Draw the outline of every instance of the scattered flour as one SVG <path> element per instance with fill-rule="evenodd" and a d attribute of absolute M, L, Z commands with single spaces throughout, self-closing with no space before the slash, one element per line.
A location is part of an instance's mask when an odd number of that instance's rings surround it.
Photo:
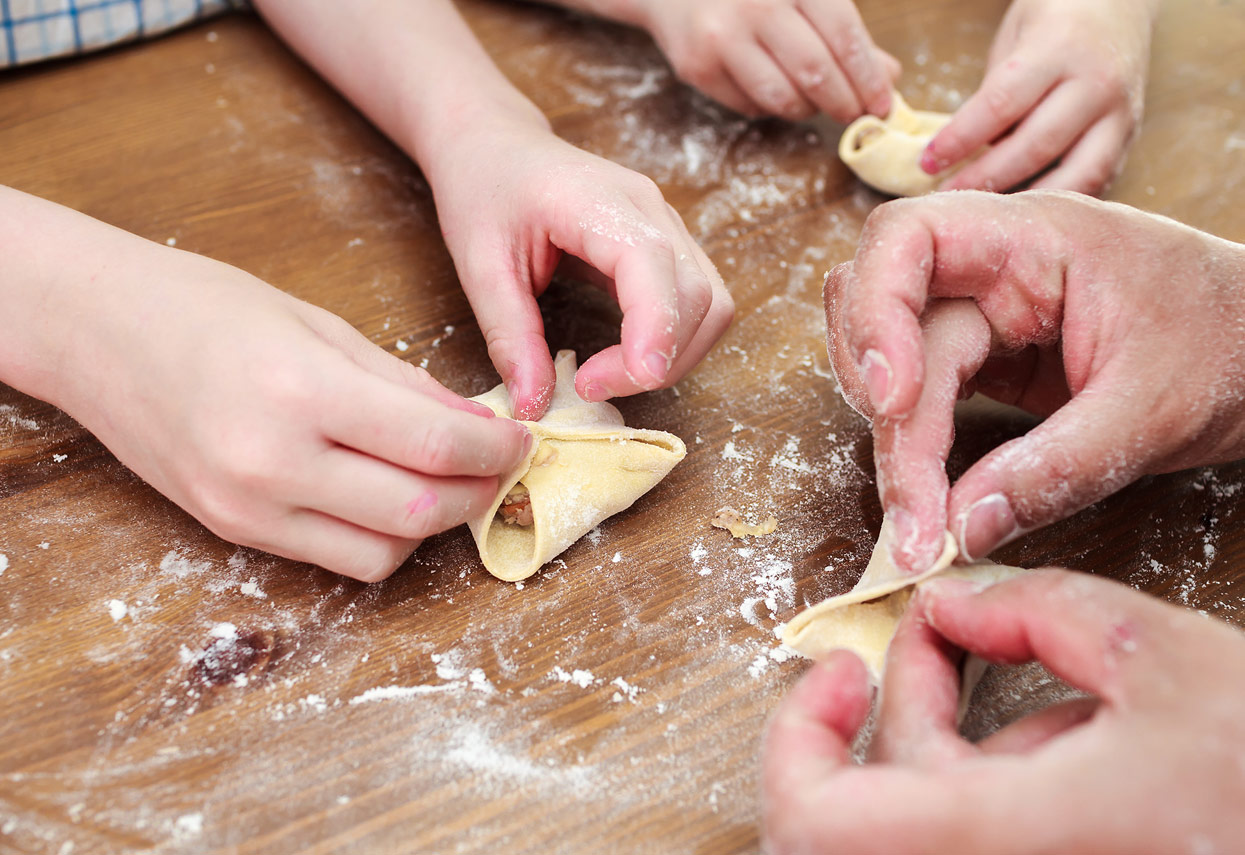
<path fill-rule="evenodd" d="M 112 599 L 107 603 L 110 616 L 114 622 L 122 620 L 126 615 L 128 610 L 126 605 L 123 601 L 116 599 Z"/>
<path fill-rule="evenodd" d="M 585 689 L 599 681 L 592 672 L 584 669 L 576 669 L 572 672 L 568 672 L 560 666 L 555 665 L 548 677 L 559 682 L 572 684 Z"/>
<path fill-rule="evenodd" d="M 425 695 L 447 692 L 452 692 L 461 688 L 465 685 L 465 681 L 455 681 L 449 683 L 433 685 L 398 686 L 394 685 L 369 689 L 361 694 L 350 699 L 348 703 L 352 705 L 384 700 L 407 699 Z"/>

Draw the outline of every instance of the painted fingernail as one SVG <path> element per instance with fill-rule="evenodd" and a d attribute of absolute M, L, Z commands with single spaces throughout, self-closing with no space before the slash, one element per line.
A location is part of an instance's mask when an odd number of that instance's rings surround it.
<path fill-rule="evenodd" d="M 893 527 L 893 540 L 890 547 L 892 560 L 899 568 L 908 568 L 913 574 L 921 573 L 933 566 L 938 556 L 928 544 L 922 544 L 920 528 L 916 516 L 904 508 L 895 506 L 886 513 Z"/>
<path fill-rule="evenodd" d="M 1014 538 L 1021 531 L 1007 498 L 1001 493 L 993 493 L 978 500 L 960 515 L 956 532 L 961 553 L 971 561 L 983 557 L 996 547 Z"/>
<path fill-rule="evenodd" d="M 922 170 L 931 175 L 937 174 L 943 168 L 940 161 L 929 148 L 926 148 L 922 154 L 920 161 L 920 166 Z"/>
<path fill-rule="evenodd" d="M 658 383 L 664 383 L 669 371 L 669 359 L 656 351 L 645 356 L 643 360 L 644 367 L 654 381 Z"/>
<path fill-rule="evenodd" d="M 583 399 L 589 402 L 598 402 L 606 400 L 610 397 L 608 390 L 600 383 L 594 381 L 589 383 L 584 387 Z"/>
<path fill-rule="evenodd" d="M 889 405 L 893 380 L 893 371 L 885 355 L 879 351 L 872 349 L 865 352 L 859 364 L 859 372 L 864 382 L 874 409 L 878 415 L 885 415 Z"/>
<path fill-rule="evenodd" d="M 409 514 L 413 515 L 429 509 L 436 505 L 438 501 L 437 495 L 431 491 L 426 491 L 408 504 L 407 509 Z"/>

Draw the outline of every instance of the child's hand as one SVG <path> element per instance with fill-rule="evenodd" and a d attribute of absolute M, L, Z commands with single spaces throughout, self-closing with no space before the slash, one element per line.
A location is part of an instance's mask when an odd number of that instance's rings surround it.
<path fill-rule="evenodd" d="M 943 189 L 1009 190 L 1051 168 L 1031 186 L 1095 193 L 1103 191 L 1123 165 L 1124 154 L 1141 120 L 1155 0 L 1015 0 L 1005 17 L 991 49 L 984 82 L 927 147 L 921 166 L 932 175 L 992 143 L 992 149 L 943 183 Z"/>
<path fill-rule="evenodd" d="M 763 774 L 766 851 L 776 855 L 829 853 L 936 852 L 963 855 L 1031 855 L 1054 852 L 1152 853 L 1237 851 L 1245 834 L 1245 780 L 1240 759 L 1245 753 L 1245 725 L 1240 714 L 1240 687 L 1245 681 L 1245 638 L 1234 628 L 1102 579 L 1059 571 L 1046 571 L 1000 584 L 974 596 L 953 581 L 936 581 L 919 593 L 891 646 L 869 763 L 856 767 L 848 756 L 851 743 L 870 709 L 870 694 L 863 665 L 851 653 L 837 652 L 806 675 L 778 709 L 767 734 Z M 1037 661 L 1074 686 L 1098 697 L 1057 705 L 1014 722 L 975 746 L 959 736 L 955 721 L 959 688 L 958 653 L 950 644 L 997 663 Z"/>
<path fill-rule="evenodd" d="M 718 273 L 651 179 L 569 145 L 538 124 L 502 120 L 457 138 L 424 165 L 435 192 L 442 230 L 495 365 L 510 393 L 519 418 L 537 419 L 544 411 L 556 380 L 536 298 L 544 291 L 563 255 L 576 264 L 576 274 L 594 282 L 616 298 L 623 312 L 621 342 L 585 359 L 577 373 L 576 390 L 585 400 L 598 401 L 674 385 L 698 363 L 728 327 L 734 307 Z"/>
<path fill-rule="evenodd" d="M 275 289 L 233 267 L 147 242 L 45 202 L 25 197 L 17 230 L 28 226 L 35 288 L 6 281 L 10 302 L 35 306 L 20 328 L 7 329 L 0 350 L 4 379 L 65 409 L 96 435 L 121 461 L 221 537 L 368 581 L 387 577 L 427 536 L 462 523 L 495 496 L 498 475 L 518 462 L 530 437 L 522 426 L 452 394 L 422 371 L 380 350 L 341 319 Z M 37 240 L 46 240 L 59 260 L 66 241 L 77 251 L 62 267 L 38 261 Z M 0 195 L 0 237 L 10 231 L 2 204 L 21 194 Z"/>
<path fill-rule="evenodd" d="M 587 9 L 649 30 L 682 80 L 736 111 L 751 116 L 774 115 L 792 119 L 806 118 L 820 111 L 845 124 L 867 112 L 883 117 L 889 112 L 892 83 L 901 73 L 898 61 L 875 46 L 852 0 L 642 0 L 620 3 L 615 0 L 571 0 L 565 4 Z"/>
<path fill-rule="evenodd" d="M 616 298 L 623 311 L 621 342 L 583 361 L 576 378 L 576 391 L 590 402 L 670 386 L 691 370 L 729 325 L 734 307 L 715 269 L 651 180 L 557 139 L 540 110 L 502 76 L 449 0 L 373 2 L 366 16 L 335 0 L 259 0 L 258 7 L 277 29 L 417 161 L 434 191 L 441 228 L 493 360 L 520 418 L 534 420 L 544 414 L 556 379 L 536 298 L 544 290 L 563 256 L 582 262 L 575 273 L 599 285 Z"/>
<path fill-rule="evenodd" d="M 1130 208 L 1063 191 L 1032 191 L 1009 196 L 966 192 L 891 202 L 876 209 L 865 225 L 856 259 L 830 272 L 825 293 L 832 363 L 847 400 L 874 420 L 875 455 L 882 505 L 897 527 L 896 562 L 912 571 L 930 566 L 947 529 L 958 537 L 963 554 L 977 558 L 1022 532 L 1056 521 L 1116 491 L 1140 476 L 1245 458 L 1245 247 Z M 954 433 L 953 408 L 958 395 L 974 390 L 1044 417 L 1046 421 L 977 460 L 949 491 L 945 464 Z"/>

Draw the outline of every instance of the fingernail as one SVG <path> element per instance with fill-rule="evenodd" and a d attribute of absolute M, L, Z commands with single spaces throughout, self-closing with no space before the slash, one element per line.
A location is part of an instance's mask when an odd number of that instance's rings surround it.
<path fill-rule="evenodd" d="M 534 443 L 534 438 L 530 430 L 524 429 L 523 451 L 522 454 L 525 458 L 532 448 Z"/>
<path fill-rule="evenodd" d="M 886 513 L 893 527 L 893 540 L 890 547 L 892 561 L 899 567 L 915 575 L 923 572 L 933 566 L 938 556 L 927 543 L 922 545 L 920 528 L 916 516 L 903 507 L 894 507 Z"/>
<path fill-rule="evenodd" d="M 438 498 L 436 494 L 431 491 L 427 491 L 408 504 L 407 509 L 409 514 L 415 514 L 429 509 L 437 504 Z"/>
<path fill-rule="evenodd" d="M 1007 498 L 1001 493 L 993 493 L 975 501 L 958 519 L 957 534 L 961 553 L 971 561 L 983 557 L 996 547 L 1012 539 L 1021 532 Z"/>
<path fill-rule="evenodd" d="M 920 161 L 920 168 L 928 174 L 934 175 L 941 171 L 943 167 L 940 161 L 929 148 L 926 148 L 922 154 Z"/>
<path fill-rule="evenodd" d="M 858 367 L 876 414 L 884 416 L 889 405 L 893 378 L 893 371 L 885 355 L 878 350 L 870 349 L 864 353 Z"/>
<path fill-rule="evenodd" d="M 594 381 L 589 383 L 584 387 L 583 399 L 589 402 L 599 402 L 608 399 L 610 395 L 607 389 L 600 383 Z"/>
<path fill-rule="evenodd" d="M 657 352 L 653 352 L 645 356 L 643 360 L 644 367 L 656 383 L 664 383 L 668 374 L 670 361 L 667 357 Z"/>

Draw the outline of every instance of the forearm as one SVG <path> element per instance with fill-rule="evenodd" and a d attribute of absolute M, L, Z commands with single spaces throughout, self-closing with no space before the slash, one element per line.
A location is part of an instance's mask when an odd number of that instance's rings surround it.
<path fill-rule="evenodd" d="M 117 287 L 127 280 L 116 273 L 134 268 L 143 256 L 164 248 L 93 219 L 72 209 L 5 187 L 0 187 L 0 255 L 6 259 L 0 290 L 0 381 L 65 408 L 80 374 L 73 366 L 82 364 L 78 354 L 92 337 L 87 331 L 98 331 L 126 300 Z"/>
<path fill-rule="evenodd" d="M 454 146 L 456 139 L 486 123 L 514 122 L 548 130 L 547 119 L 499 71 L 449 0 L 421 0 L 418 4 L 396 0 L 362 0 L 348 4 L 332 0 L 257 0 L 255 5 L 274 29 L 386 134 L 418 162 L 427 174 L 435 169 L 440 153 Z"/>

